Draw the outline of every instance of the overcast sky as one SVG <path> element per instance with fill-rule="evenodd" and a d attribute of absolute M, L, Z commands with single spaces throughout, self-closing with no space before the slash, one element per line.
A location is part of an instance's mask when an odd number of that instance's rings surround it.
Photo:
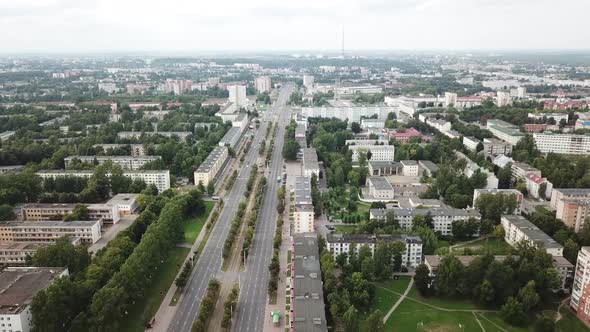
<path fill-rule="evenodd" d="M 24 0 L 0 0 L 0 53 L 47 52 L 66 52 L 155 51 L 160 52 L 234 50 L 268 51 L 279 50 L 340 50 L 342 28 L 345 32 L 345 48 L 351 50 L 387 50 L 438 49 L 459 50 L 470 49 L 589 49 L 590 29 L 587 23 L 590 6 L 590 0 L 289 0 Z"/>

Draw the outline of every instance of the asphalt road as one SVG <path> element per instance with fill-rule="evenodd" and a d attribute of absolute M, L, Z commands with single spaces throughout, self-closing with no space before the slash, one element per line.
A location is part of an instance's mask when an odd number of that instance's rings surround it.
<path fill-rule="evenodd" d="M 230 192 L 223 197 L 225 203 L 218 220 L 214 226 L 207 242 L 188 281 L 183 298 L 177 306 L 176 313 L 168 328 L 169 332 L 186 332 L 190 331 L 210 279 L 221 276 L 222 256 L 222 249 L 230 228 L 231 220 L 235 216 L 239 203 L 243 198 L 251 166 L 255 164 L 257 158 L 260 145 L 253 143 L 243 165 L 249 165 L 240 169 L 237 179 Z M 264 138 L 269 121 L 262 121 L 260 127 L 257 131 L 253 142 L 258 142 L 258 140 Z M 283 88 L 279 100 L 276 105 L 284 104 L 290 95 L 289 89 Z M 275 142 L 275 151 L 279 151 L 279 157 L 282 146 L 283 134 L 278 133 Z M 272 112 L 276 113 L 278 108 L 273 105 Z M 280 134 L 281 148 L 277 148 Z M 273 167 L 275 163 L 276 154 L 273 154 Z M 268 277 L 267 271 L 262 271 L 266 276 L 265 281 Z M 260 318 L 263 319 L 264 311 L 264 306 Z M 264 287 L 264 295 L 266 295 L 266 281 Z M 257 227 L 257 234 L 261 227 Z M 273 182 L 271 177 L 268 182 Z M 272 241 L 272 234 L 269 239 Z M 254 242 L 256 243 L 257 235 Z"/>
<path fill-rule="evenodd" d="M 283 174 L 283 163 L 282 150 L 284 142 L 285 128 L 289 121 L 289 113 L 285 106 L 292 91 L 292 85 L 286 85 L 281 91 L 277 101 L 273 108 L 273 113 L 278 114 L 279 118 L 277 134 L 275 138 L 274 150 L 272 155 L 270 168 L 271 173 L 268 177 L 268 182 L 256 227 L 254 238 L 246 264 L 246 269 L 240 276 L 240 295 L 234 318 L 233 331 L 262 331 L 265 313 L 269 275 L 268 267 L 272 257 L 272 247 L 278 214 L 276 209 L 277 203 L 277 193 L 281 183 L 277 183 L 277 177 Z"/>

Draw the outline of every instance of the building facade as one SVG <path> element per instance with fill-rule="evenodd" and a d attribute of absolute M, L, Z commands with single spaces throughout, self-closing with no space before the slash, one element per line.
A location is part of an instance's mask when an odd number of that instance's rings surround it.
<path fill-rule="evenodd" d="M 201 164 L 194 173 L 194 182 L 197 186 L 200 182 L 206 187 L 210 181 L 214 181 L 217 175 L 227 160 L 229 155 L 227 146 L 216 146 L 213 150 L 208 156 Z"/>
<path fill-rule="evenodd" d="M 505 233 L 505 241 L 515 248 L 520 242 L 524 241 L 536 246 L 542 246 L 547 252 L 553 256 L 563 256 L 563 247 L 556 241 L 550 237 L 536 226 L 525 218 L 519 215 L 505 215 L 501 217 L 501 225 L 503 226 Z"/>

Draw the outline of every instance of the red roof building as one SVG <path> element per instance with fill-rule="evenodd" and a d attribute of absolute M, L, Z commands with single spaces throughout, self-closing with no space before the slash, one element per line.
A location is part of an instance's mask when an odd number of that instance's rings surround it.
<path fill-rule="evenodd" d="M 408 143 L 411 137 L 418 137 L 422 138 L 422 134 L 414 128 L 413 127 L 408 129 L 404 132 L 396 132 L 390 133 L 390 139 L 392 138 L 402 143 Z"/>

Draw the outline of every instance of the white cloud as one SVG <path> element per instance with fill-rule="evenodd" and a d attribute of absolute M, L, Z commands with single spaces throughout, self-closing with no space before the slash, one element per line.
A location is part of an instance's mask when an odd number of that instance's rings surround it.
<path fill-rule="evenodd" d="M 212 50 L 256 50 L 340 49 L 341 26 L 345 29 L 346 49 L 498 49 L 563 48 L 574 49 L 587 48 L 590 32 L 584 25 L 590 2 L 583 0 L 563 0 L 558 3 L 548 0 L 305 0 L 287 2 L 272 0 L 228 0 L 208 1 L 170 0 L 162 1 L 140 0 L 0 0 L 0 53 L 13 53 L 38 51 L 61 52 L 92 51 L 157 51 L 162 52 Z"/>

